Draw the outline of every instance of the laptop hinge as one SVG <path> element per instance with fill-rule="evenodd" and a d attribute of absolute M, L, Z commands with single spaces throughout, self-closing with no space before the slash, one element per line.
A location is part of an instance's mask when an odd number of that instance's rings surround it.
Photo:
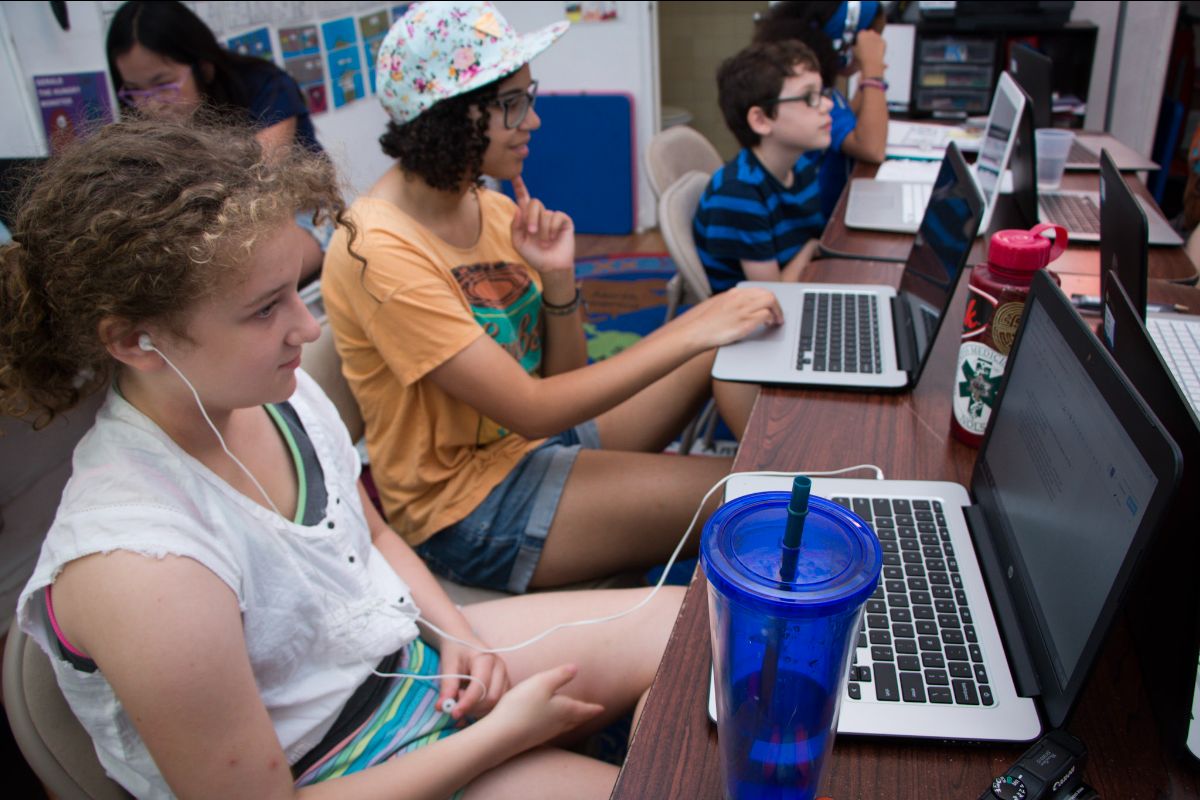
<path fill-rule="evenodd" d="M 964 507 L 964 512 L 1005 647 L 1018 695 L 1025 697 L 1033 697 L 1040 694 L 1040 688 L 1032 658 L 1026 644 L 1009 588 L 1009 580 L 1002 565 L 985 518 L 978 505 Z"/>
<path fill-rule="evenodd" d="M 917 365 L 916 349 L 914 340 L 915 336 L 910 310 L 907 303 L 903 302 L 902 295 L 898 294 L 890 298 L 892 313 L 894 340 L 896 344 L 896 355 L 899 368 L 911 376 Z"/>

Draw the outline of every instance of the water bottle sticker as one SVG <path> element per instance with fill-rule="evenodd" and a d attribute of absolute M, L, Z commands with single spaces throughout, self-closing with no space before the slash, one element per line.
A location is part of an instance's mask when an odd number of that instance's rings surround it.
<path fill-rule="evenodd" d="M 977 290 L 971 286 L 964 315 L 962 339 L 978 338 L 987 330 L 995 309 L 995 302 L 993 298 Z"/>
<path fill-rule="evenodd" d="M 1006 302 L 998 308 L 992 318 L 992 339 L 996 348 L 1002 355 L 1007 356 L 1011 349 L 1016 337 L 1024 307 L 1024 302 Z"/>
<path fill-rule="evenodd" d="M 958 423 L 968 431 L 982 435 L 985 431 L 990 414 L 995 402 L 1007 359 L 1006 355 L 997 352 L 991 348 L 977 342 L 966 342 L 961 345 L 958 362 L 959 368 L 956 378 L 956 389 L 953 396 L 953 412 Z"/>

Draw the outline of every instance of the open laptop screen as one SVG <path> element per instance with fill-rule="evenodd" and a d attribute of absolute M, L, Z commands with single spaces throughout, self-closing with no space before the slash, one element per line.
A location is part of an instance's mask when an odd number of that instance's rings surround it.
<path fill-rule="evenodd" d="M 1034 658 L 1048 715 L 1054 725 L 1061 724 L 1093 661 L 1138 555 L 1179 479 L 1178 450 L 1062 294 L 1045 275 L 1039 274 L 1022 320 L 1019 340 L 1008 363 L 1000 400 L 977 464 L 973 486 L 1006 573 L 1006 586 L 990 588 L 1010 591 L 1026 642 Z"/>
<path fill-rule="evenodd" d="M 1145 214 L 1130 188 L 1125 182 L 1107 150 L 1102 150 L 1100 177 L 1100 293 L 1103 310 L 1108 296 L 1108 283 L 1110 270 L 1116 274 L 1142 320 L 1146 317 L 1149 245 L 1148 222 Z"/>
<path fill-rule="evenodd" d="M 1011 49 L 1010 71 L 1014 78 L 1030 98 L 1035 128 L 1051 128 L 1052 116 L 1052 91 L 1051 86 L 1053 62 L 1049 57 L 1024 44 L 1017 44 Z"/>
<path fill-rule="evenodd" d="M 931 348 L 979 227 L 983 211 L 983 201 L 967 173 L 967 168 L 955 144 L 951 143 L 944 158 L 898 288 L 898 300 L 906 306 L 918 364 L 923 363 L 927 352 Z"/>
<path fill-rule="evenodd" d="M 993 98 L 993 102 L 975 166 L 975 172 L 979 187 L 986 201 L 990 204 L 995 202 L 1010 146 L 1020 110 L 1014 97 L 1013 90 L 1020 91 L 1003 72 Z"/>

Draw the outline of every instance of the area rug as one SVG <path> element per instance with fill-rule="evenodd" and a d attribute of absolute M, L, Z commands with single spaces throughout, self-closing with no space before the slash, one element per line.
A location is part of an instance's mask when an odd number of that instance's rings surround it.
<path fill-rule="evenodd" d="M 587 337 L 589 360 L 594 361 L 602 360 L 625 349 L 664 323 L 667 305 L 666 284 L 676 271 L 672 259 L 665 253 L 631 253 L 599 256 L 578 260 L 576 264 L 576 276 L 580 283 L 582 298 L 586 308 L 585 332 Z"/>

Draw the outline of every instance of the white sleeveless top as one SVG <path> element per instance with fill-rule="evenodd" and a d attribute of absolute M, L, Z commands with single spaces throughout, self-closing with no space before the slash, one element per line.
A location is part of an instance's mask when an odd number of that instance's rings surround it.
<path fill-rule="evenodd" d="M 325 517 L 312 528 L 291 523 L 239 493 L 179 447 L 150 420 L 110 388 L 93 426 L 74 451 L 73 471 L 34 572 L 17 603 L 21 627 L 48 653 L 68 703 L 94 741 L 98 757 L 110 776 L 136 796 L 156 798 L 173 796 L 102 672 L 84 673 L 63 661 L 47 632 L 44 590 L 67 563 L 87 555 L 119 549 L 156 557 L 168 554 L 189 557 L 210 569 L 235 592 L 242 612 L 246 645 L 258 688 L 290 764 L 319 743 L 355 689 L 365 681 L 375 663 L 417 638 L 416 613 L 408 588 L 372 544 L 357 489 L 361 462 L 334 407 L 308 375 L 298 370 L 298 389 L 290 400 L 312 442 L 324 474 L 328 500 Z"/>

